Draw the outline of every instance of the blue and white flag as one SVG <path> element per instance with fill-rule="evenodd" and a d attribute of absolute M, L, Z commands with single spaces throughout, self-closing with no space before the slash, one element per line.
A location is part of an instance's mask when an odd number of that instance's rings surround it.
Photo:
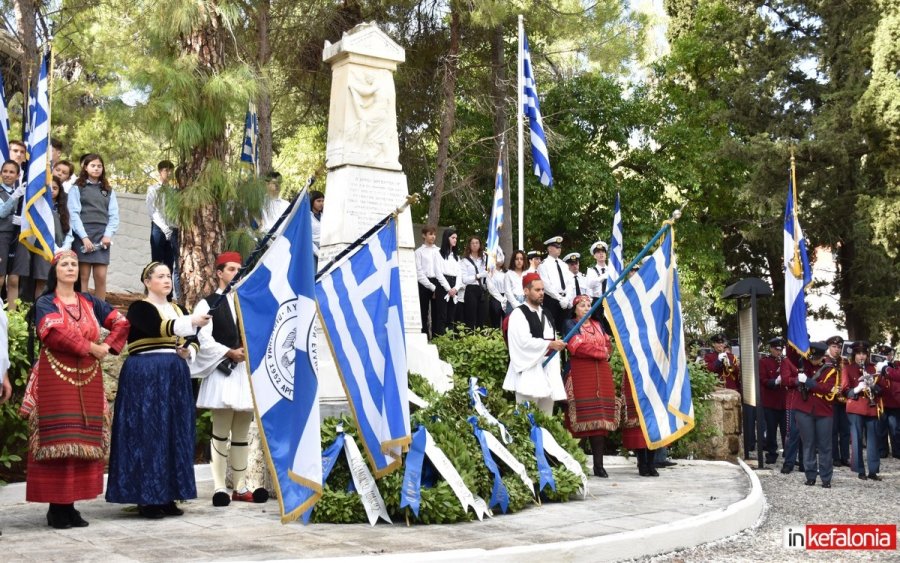
<path fill-rule="evenodd" d="M 277 232 L 271 245 L 251 272 L 235 286 L 256 413 L 265 453 L 275 484 L 283 523 L 297 519 L 320 498 L 322 491 L 322 460 L 317 369 L 317 339 L 314 323 L 316 316 L 310 206 L 307 193 L 303 193 Z"/>
<path fill-rule="evenodd" d="M 500 247 L 500 239 L 501 229 L 504 222 L 503 175 L 503 162 L 502 158 L 503 150 L 503 146 L 501 143 L 500 153 L 498 159 L 494 194 L 490 220 L 487 232 L 486 245 L 486 251 L 489 257 L 488 264 L 488 269 L 494 269 L 496 266 L 496 261 L 497 253 Z"/>
<path fill-rule="evenodd" d="M 624 264 L 623 261 L 623 228 L 620 207 L 620 198 L 617 192 L 612 233 L 609 250 L 609 262 L 608 279 L 611 283 L 616 281 L 622 273 Z"/>
<path fill-rule="evenodd" d="M 5 84 L 1 73 L 0 76 L 0 154 L 4 162 L 10 158 L 9 153 L 9 118 L 7 104 L 7 100 L 5 94 Z"/>
<path fill-rule="evenodd" d="M 359 430 L 359 436 L 377 479 L 400 467 L 402 451 L 410 444 L 407 364 L 401 295 L 396 218 L 391 218 L 386 224 L 359 245 L 343 262 L 322 274 L 316 285 L 316 294 L 327 339 Z"/>
<path fill-rule="evenodd" d="M 50 110 L 48 74 L 50 52 L 43 57 L 32 113 L 30 117 L 31 125 L 27 141 L 29 158 L 27 166 L 26 187 L 19 240 L 30 252 L 41 255 L 48 261 L 52 260 L 56 250 L 52 192 L 48 187 L 50 179 L 48 175 L 50 142 Z"/>
<path fill-rule="evenodd" d="M 259 133 L 258 116 L 255 104 L 251 101 L 248 105 L 248 108 L 245 119 L 245 131 L 243 139 L 242 152 L 240 158 L 241 162 L 247 163 L 254 171 L 257 175 L 259 172 L 259 148 L 258 143 Z"/>
<path fill-rule="evenodd" d="M 534 172 L 544 186 L 552 186 L 553 180 L 549 160 L 549 154 L 546 143 L 545 133 L 543 128 L 538 96 L 530 55 L 528 41 L 523 31 L 522 66 L 523 76 L 519 78 L 523 88 L 523 113 L 529 119 L 530 136 L 534 166 Z"/>
<path fill-rule="evenodd" d="M 785 291 L 785 308 L 787 323 L 787 343 L 804 356 L 808 354 L 810 347 L 806 321 L 807 311 L 805 300 L 805 288 L 811 281 L 811 271 L 808 258 L 806 244 L 797 214 L 797 196 L 795 188 L 792 169 L 789 184 L 784 219 L 784 239 L 783 248 Z"/>
<path fill-rule="evenodd" d="M 671 225 L 666 225 L 662 241 L 656 251 L 643 263 L 638 271 L 613 291 L 605 301 L 605 311 L 615 336 L 615 341 L 631 379 L 633 396 L 648 448 L 656 449 L 667 445 L 691 430 L 695 424 L 690 381 L 685 351 L 678 277 L 674 253 L 674 232 Z"/>

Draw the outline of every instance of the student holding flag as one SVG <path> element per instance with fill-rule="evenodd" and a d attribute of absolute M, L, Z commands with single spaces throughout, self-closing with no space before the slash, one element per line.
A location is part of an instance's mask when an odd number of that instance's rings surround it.
<path fill-rule="evenodd" d="M 19 164 L 11 159 L 4 162 L 0 171 L 0 180 L 2 184 L 0 188 L 0 232 L 0 276 L 7 285 L 7 299 L 9 311 L 15 310 L 15 302 L 18 295 L 18 277 L 13 274 L 12 262 L 8 256 L 16 250 L 19 231 L 19 217 L 15 213 L 16 209 L 25 193 L 26 188 L 24 184 L 16 187 L 20 172 Z"/>

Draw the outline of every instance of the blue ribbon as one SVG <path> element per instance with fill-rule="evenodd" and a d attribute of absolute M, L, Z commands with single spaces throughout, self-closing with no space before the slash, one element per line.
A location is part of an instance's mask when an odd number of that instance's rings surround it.
<path fill-rule="evenodd" d="M 322 479 L 323 487 L 332 470 L 337 460 L 343 451 L 345 439 L 344 431 L 339 431 L 333 443 L 323 451 L 322 456 L 323 475 Z M 304 524 L 308 524 L 315 506 L 313 506 L 306 511 L 302 517 Z"/>
<path fill-rule="evenodd" d="M 538 492 L 542 491 L 545 485 L 550 485 L 552 491 L 556 491 L 556 483 L 544 451 L 541 429 L 536 423 L 532 414 L 530 412 L 527 416 L 531 424 L 530 437 L 535 446 L 535 456 L 537 464 L 539 476 L 539 487 Z"/>
<path fill-rule="evenodd" d="M 491 497 L 489 503 L 489 507 L 493 507 L 499 504 L 503 513 L 507 513 L 509 501 L 509 493 L 502 480 L 499 469 L 493 458 L 484 435 L 484 431 L 479 427 L 476 416 L 471 416 L 466 420 L 472 425 L 474 434 L 480 445 L 485 465 L 490 472 L 494 475 L 494 479 Z"/>
<path fill-rule="evenodd" d="M 424 426 L 420 425 L 412 437 L 410 447 L 406 457 L 406 465 L 401 492 L 400 508 L 409 507 L 418 518 L 421 498 L 421 490 L 422 468 L 425 456 L 425 452 L 427 431 Z"/>

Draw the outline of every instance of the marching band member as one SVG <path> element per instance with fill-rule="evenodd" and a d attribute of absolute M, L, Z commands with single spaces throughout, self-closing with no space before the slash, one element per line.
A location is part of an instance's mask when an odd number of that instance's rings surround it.
<path fill-rule="evenodd" d="M 564 329 L 564 324 L 570 313 L 572 289 L 567 285 L 566 266 L 560 258 L 563 237 L 555 236 L 545 241 L 547 256 L 540 265 L 538 271 L 544 286 L 544 297 L 543 306 L 553 322 L 553 326 L 558 333 L 562 333 Z"/>
<path fill-rule="evenodd" d="M 880 460 L 878 444 L 877 421 L 883 408 L 881 397 L 881 376 L 876 373 L 875 366 L 868 362 L 868 345 L 863 342 L 856 342 L 852 348 L 853 362 L 844 366 L 841 381 L 841 391 L 847 398 L 847 410 L 851 432 L 851 456 L 852 466 L 859 478 L 880 481 L 878 474 L 880 467 Z M 865 433 L 866 453 L 869 470 L 868 477 L 866 473 L 866 465 L 863 460 L 862 434 Z"/>
<path fill-rule="evenodd" d="M 850 467 L 850 427 L 846 409 L 846 398 L 842 395 L 835 399 L 833 406 L 834 416 L 832 447 L 832 452 L 834 456 L 834 467 L 845 466 Z M 844 340 L 839 336 L 833 336 L 825 341 L 828 348 L 824 361 L 826 363 L 834 364 L 838 372 L 841 372 L 844 361 L 841 352 Z"/>
<path fill-rule="evenodd" d="M 809 361 L 805 359 L 792 347 L 788 347 L 786 355 L 782 360 L 780 368 L 781 382 L 785 389 L 785 408 L 786 436 L 781 473 L 788 474 L 792 472 L 795 465 L 799 465 L 800 472 L 805 470 L 802 453 L 803 446 L 796 420 L 797 406 L 802 399 L 796 376 L 800 370 L 808 376 L 815 375 L 815 366 Z"/>
<path fill-rule="evenodd" d="M 713 336 L 711 339 L 713 345 L 714 351 L 706 354 L 704 359 L 708 370 L 718 375 L 725 388 L 735 390 L 740 392 L 741 388 L 740 381 L 740 372 L 737 358 L 731 352 L 727 343 L 727 339 L 725 335 L 721 333 Z"/>
<path fill-rule="evenodd" d="M 831 442 L 833 418 L 831 404 L 840 393 L 840 375 L 833 365 L 821 363 L 827 348 L 824 343 L 814 342 L 810 344 L 809 362 L 820 366 L 812 378 L 805 373 L 791 369 L 785 381 L 791 385 L 797 385 L 800 389 L 801 400 L 795 403 L 795 415 L 803 445 L 802 450 L 807 487 L 815 485 L 817 476 L 821 478 L 823 488 L 831 488 L 833 469 Z"/>
<path fill-rule="evenodd" d="M 784 346 L 784 339 L 775 337 L 769 341 L 769 354 L 762 357 L 759 362 L 760 392 L 765 421 L 766 435 L 765 449 L 766 453 L 765 464 L 775 464 L 778 456 L 777 449 L 777 435 L 780 430 L 782 445 L 784 449 L 786 440 L 785 397 L 785 390 L 782 384 L 781 372 L 782 353 Z"/>
<path fill-rule="evenodd" d="M 883 420 L 883 430 L 887 433 L 892 454 L 894 458 L 900 459 L 900 362 L 894 362 L 894 350 L 889 346 L 883 346 L 881 353 L 886 356 L 886 361 L 877 369 L 882 376 L 884 389 L 882 395 L 885 416 Z"/>

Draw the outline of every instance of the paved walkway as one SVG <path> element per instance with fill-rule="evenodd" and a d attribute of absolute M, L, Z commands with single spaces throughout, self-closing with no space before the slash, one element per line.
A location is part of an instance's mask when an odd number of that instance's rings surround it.
<path fill-rule="evenodd" d="M 598 561 L 655 554 L 710 541 L 736 533 L 756 522 L 764 506 L 757 480 L 738 466 L 721 462 L 679 462 L 678 466 L 660 471 L 660 478 L 640 478 L 633 464 L 621 458 L 608 458 L 609 479 L 590 478 L 590 495 L 586 500 L 533 506 L 513 515 L 496 514 L 495 518 L 452 525 L 369 525 L 279 524 L 277 504 L 234 504 L 223 509 L 211 506 L 212 485 L 205 467 L 197 470 L 200 498 L 184 503 L 185 516 L 149 522 L 120 506 L 98 500 L 78 503 L 78 507 L 91 526 L 82 529 L 56 530 L 46 527 L 46 505 L 24 503 L 21 485 L 13 485 L 0 492 L 0 558 L 4 561 L 190 561 L 269 560 L 378 556 L 392 560 L 477 560 L 481 559 L 526 561 L 573 560 Z"/>

